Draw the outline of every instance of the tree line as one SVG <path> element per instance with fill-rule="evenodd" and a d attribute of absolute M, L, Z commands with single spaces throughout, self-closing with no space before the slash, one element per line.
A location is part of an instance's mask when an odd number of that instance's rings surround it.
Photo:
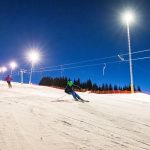
<path fill-rule="evenodd" d="M 92 82 L 89 78 L 87 81 L 81 82 L 79 78 L 78 79 L 74 79 L 74 81 L 73 81 L 75 85 L 77 85 L 82 88 L 80 89 L 76 89 L 82 91 L 83 89 L 86 90 L 98 93 L 108 93 L 109 90 L 109 93 L 113 93 L 118 91 L 123 92 L 127 91 L 126 92 L 130 91 L 130 85 L 121 86 L 104 83 L 100 85 L 95 84 L 97 83 L 92 83 Z M 48 77 L 44 77 L 40 80 L 39 85 L 48 86 L 50 86 L 60 88 L 65 88 L 67 83 L 67 81 L 71 78 L 63 77 L 54 77 L 56 78 Z M 134 87 L 134 90 L 137 91 L 141 92 L 141 89 L 139 85 L 138 87 Z"/>

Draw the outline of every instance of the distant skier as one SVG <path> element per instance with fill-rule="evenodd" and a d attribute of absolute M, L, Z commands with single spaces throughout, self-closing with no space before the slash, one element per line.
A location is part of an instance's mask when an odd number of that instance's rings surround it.
<path fill-rule="evenodd" d="M 8 84 L 8 87 L 11 88 L 12 88 L 11 81 L 13 80 L 10 75 L 7 75 L 7 77 L 5 79 Z"/>
<path fill-rule="evenodd" d="M 80 88 L 80 87 L 76 85 L 70 80 L 68 80 L 67 85 L 65 89 L 65 91 L 67 94 L 71 94 L 76 101 L 80 100 L 83 101 L 83 99 L 74 91 L 74 87 Z"/>

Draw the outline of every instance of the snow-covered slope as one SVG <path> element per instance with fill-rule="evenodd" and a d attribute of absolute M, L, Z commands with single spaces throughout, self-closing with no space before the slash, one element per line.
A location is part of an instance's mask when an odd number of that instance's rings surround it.
<path fill-rule="evenodd" d="M 13 88 L 10 90 L 5 82 L 1 82 L 0 85 L 0 150 L 150 150 L 150 96 L 145 94 L 136 94 L 128 95 L 124 94 L 116 95 L 103 95 L 84 93 L 79 93 L 83 99 L 90 100 L 90 103 L 75 102 L 70 95 L 65 94 L 63 90 L 53 88 L 31 85 L 21 85 L 13 82 Z"/>

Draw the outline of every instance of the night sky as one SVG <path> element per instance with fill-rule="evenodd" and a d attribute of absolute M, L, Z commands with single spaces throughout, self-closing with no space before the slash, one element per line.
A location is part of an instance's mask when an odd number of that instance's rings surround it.
<path fill-rule="evenodd" d="M 0 1 L 0 66 L 7 65 L 11 60 L 15 60 L 19 64 L 18 68 L 14 71 L 12 76 L 15 81 L 20 82 L 20 78 L 18 72 L 21 69 L 25 69 L 29 70 L 31 66 L 26 57 L 26 53 L 32 48 L 38 48 L 42 57 L 40 62 L 37 63 L 34 67 L 35 71 L 37 71 L 41 68 L 46 68 L 41 70 L 43 72 L 33 72 L 32 82 L 38 84 L 40 80 L 44 76 L 49 76 L 56 77 L 65 76 L 75 79 L 79 78 L 84 81 L 90 78 L 93 82 L 100 84 L 105 83 L 109 83 L 119 85 L 129 85 L 130 81 L 129 70 L 129 62 L 107 63 L 112 62 L 121 61 L 117 55 L 123 56 L 125 60 L 128 60 L 128 55 L 122 55 L 124 54 L 128 54 L 128 49 L 126 25 L 121 21 L 121 13 L 130 8 L 132 10 L 136 13 L 136 21 L 130 26 L 131 44 L 132 53 L 133 52 L 141 51 L 150 49 L 150 0 L 78 0 L 7 0 L 3 1 Z M 150 59 L 139 60 L 133 61 L 133 77 L 135 85 L 140 86 L 143 91 L 150 91 Z M 133 59 L 146 57 L 150 57 L 150 51 L 147 51 L 131 55 Z M 27 72 L 24 76 L 24 81 L 28 83 L 29 75 Z M 103 76 L 103 69 L 105 63 L 106 64 L 105 73 Z M 3 75 L 2 79 L 11 71 L 9 70 Z M 112 57 L 108 59 L 102 59 L 107 57 Z M 61 71 L 59 70 L 65 68 Z"/>

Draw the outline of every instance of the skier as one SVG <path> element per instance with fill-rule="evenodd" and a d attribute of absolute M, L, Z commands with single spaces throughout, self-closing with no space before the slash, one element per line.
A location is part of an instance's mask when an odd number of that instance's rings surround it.
<path fill-rule="evenodd" d="M 80 88 L 80 87 L 76 85 L 70 80 L 68 80 L 67 85 L 65 89 L 65 91 L 67 94 L 71 94 L 76 101 L 80 101 L 78 100 L 85 101 L 74 91 L 74 87 Z"/>
<path fill-rule="evenodd" d="M 5 79 L 8 84 L 8 87 L 11 88 L 12 88 L 11 81 L 13 80 L 10 75 L 7 75 L 7 77 Z"/>

